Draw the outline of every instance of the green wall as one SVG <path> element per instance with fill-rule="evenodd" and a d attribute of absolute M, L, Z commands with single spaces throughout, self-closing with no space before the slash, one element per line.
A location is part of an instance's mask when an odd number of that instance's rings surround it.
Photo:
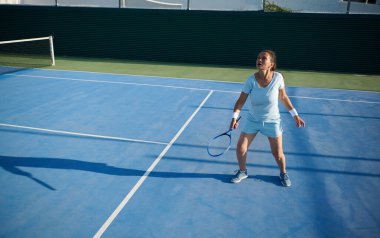
<path fill-rule="evenodd" d="M 122 9 L 87 8 L 8 6 L 2 5 L 0 9 L 0 40 L 5 40 L 54 35 L 56 55 L 140 60 L 205 64 L 254 66 L 257 53 L 266 48 L 277 51 L 279 68 L 332 71 L 373 74 L 380 74 L 380 15 L 303 14 L 249 12 L 191 11 Z"/>

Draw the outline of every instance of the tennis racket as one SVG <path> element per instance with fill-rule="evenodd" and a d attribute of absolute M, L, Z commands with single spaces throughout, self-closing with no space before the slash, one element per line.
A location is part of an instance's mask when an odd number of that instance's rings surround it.
<path fill-rule="evenodd" d="M 232 133 L 233 129 L 229 129 L 229 130 L 225 132 L 214 137 L 209 143 L 207 149 L 208 154 L 212 157 L 218 157 L 222 155 L 229 150 L 231 146 L 232 140 L 231 131 Z M 240 116 L 237 120 L 237 123 L 241 118 Z"/>

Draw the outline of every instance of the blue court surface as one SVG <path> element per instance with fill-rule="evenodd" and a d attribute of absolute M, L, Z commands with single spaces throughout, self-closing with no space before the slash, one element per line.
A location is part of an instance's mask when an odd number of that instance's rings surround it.
<path fill-rule="evenodd" d="M 271 154 L 267 138 L 260 134 L 252 144 L 248 157 L 249 178 L 238 184 L 229 183 L 231 176 L 237 168 L 235 150 L 240 128 L 233 132 L 233 148 L 220 158 L 210 158 L 205 148 L 212 137 L 228 129 L 233 107 L 242 87 L 241 83 L 214 82 L 210 81 L 53 70 L 29 69 L 3 73 L 0 77 L 0 237 L 176 237 L 380 237 L 380 94 L 373 92 L 288 87 L 287 92 L 306 124 L 306 128 L 297 129 L 288 112 L 281 106 L 282 119 L 284 130 L 284 150 L 287 161 L 287 168 L 293 187 L 283 188 L 278 179 L 279 171 Z"/>

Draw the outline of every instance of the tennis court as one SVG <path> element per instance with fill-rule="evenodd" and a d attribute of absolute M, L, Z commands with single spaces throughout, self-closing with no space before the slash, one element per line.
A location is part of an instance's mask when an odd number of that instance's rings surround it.
<path fill-rule="evenodd" d="M 297 129 L 285 108 L 281 108 L 284 130 L 284 150 L 287 160 L 287 169 L 292 181 L 292 188 L 282 188 L 278 178 L 278 169 L 271 155 L 267 139 L 260 134 L 251 147 L 248 162 L 249 178 L 238 185 L 228 182 L 236 167 L 235 147 L 240 128 L 233 133 L 233 147 L 223 157 L 215 159 L 208 156 L 206 147 L 212 137 L 228 128 L 233 106 L 243 84 L 202 80 L 56 70 L 29 69 L 0 74 L 0 175 L 1 179 L 0 204 L 0 237 L 232 237 L 377 237 L 380 232 L 380 172 L 379 146 L 380 94 L 375 92 L 292 87 L 287 88 L 288 95 L 306 122 L 306 128 Z"/>

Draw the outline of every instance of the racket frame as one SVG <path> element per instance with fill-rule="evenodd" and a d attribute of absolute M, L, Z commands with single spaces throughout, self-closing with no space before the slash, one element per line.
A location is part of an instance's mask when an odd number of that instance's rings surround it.
<path fill-rule="evenodd" d="M 207 147 L 207 151 L 210 156 L 213 157 L 218 157 L 222 155 L 227 152 L 230 148 L 232 144 L 232 137 L 231 133 L 234 129 L 233 130 L 232 128 L 227 131 L 218 135 L 213 138 L 212 138 Z M 227 146 L 225 150 L 220 153 L 214 154 L 211 153 L 210 150 L 211 145 L 213 141 L 223 136 L 228 136 L 229 140 L 228 146 Z M 241 118 L 241 116 L 239 116 L 236 122 L 238 122 Z"/>

